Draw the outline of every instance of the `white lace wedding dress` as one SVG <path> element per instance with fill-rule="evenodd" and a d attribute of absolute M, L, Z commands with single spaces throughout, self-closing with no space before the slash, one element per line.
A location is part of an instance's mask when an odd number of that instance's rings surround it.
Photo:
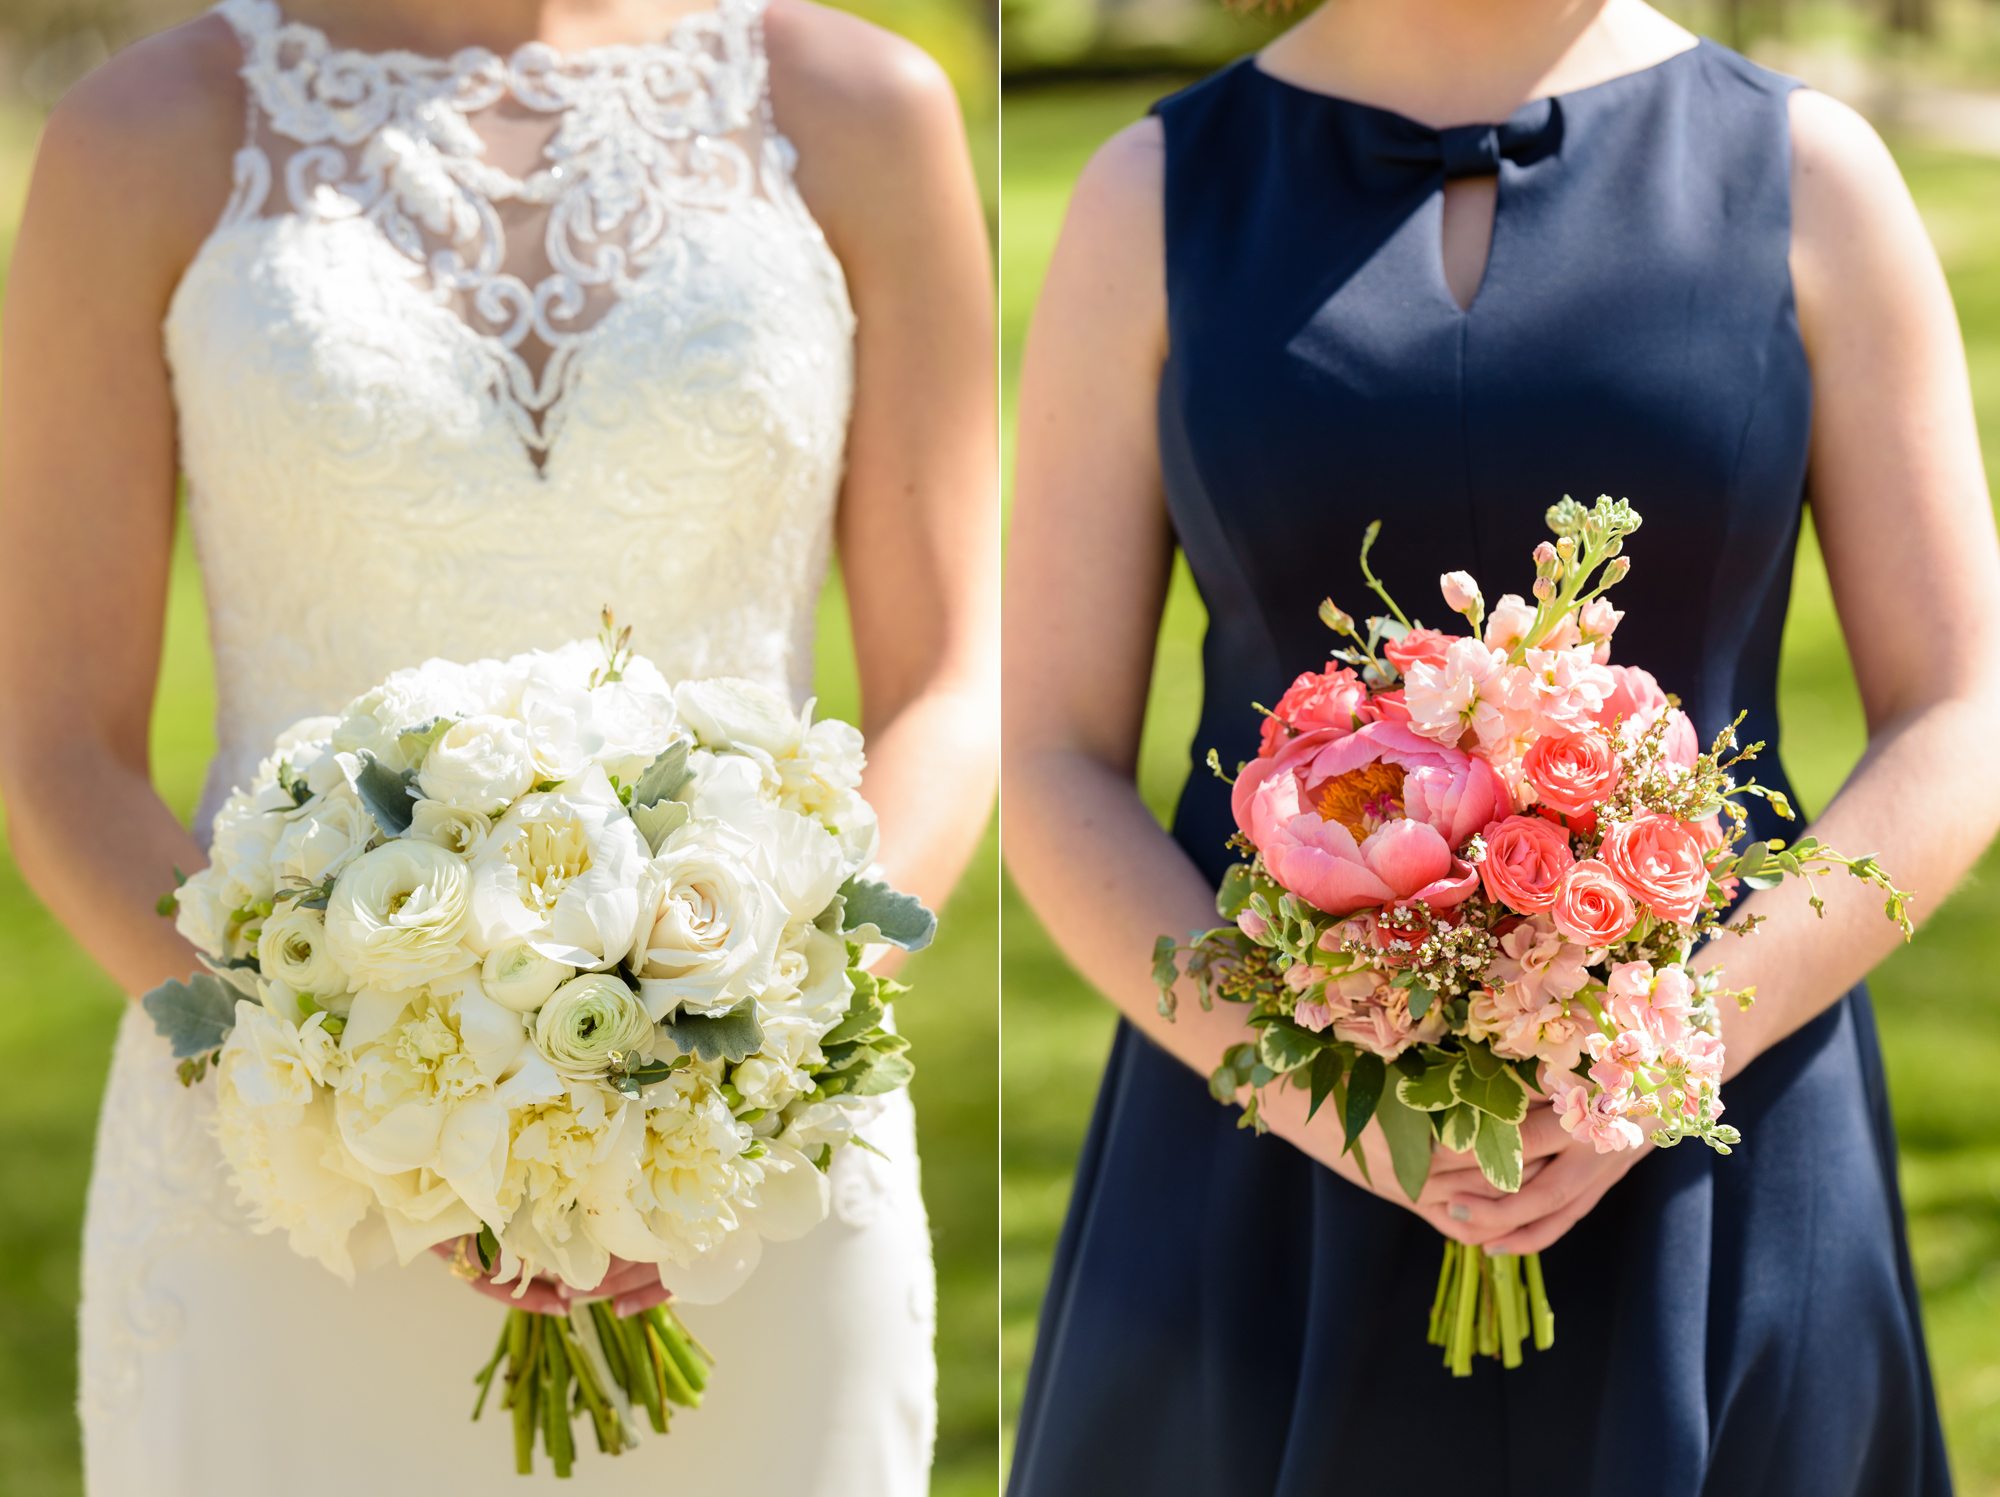
<path fill-rule="evenodd" d="M 534 44 L 507 58 L 471 49 L 448 60 L 339 50 L 265 0 L 226 0 L 219 8 L 241 40 L 250 119 L 231 204 L 178 287 L 166 322 L 192 523 L 205 574 L 218 681 L 220 746 L 196 830 L 288 722 L 334 708 L 392 670 L 430 656 L 499 656 L 590 634 L 606 602 L 668 676 L 740 674 L 805 696 L 850 402 L 853 322 L 841 270 L 791 184 L 792 148 L 770 124 L 758 0 L 725 0 L 655 43 L 562 55 Z M 122 1024 L 101 1119 L 85 1237 L 81 1399 L 89 1490 L 96 1497 L 416 1497 L 527 1488 L 513 1473 L 505 1416 L 470 1424 L 471 1374 L 491 1348 L 502 1311 L 429 1260 L 363 1273 L 354 1289 L 242 1224 L 205 1127 L 203 1088 L 181 1089 L 162 1044 L 135 1008 Z M 925 1490 L 934 1422 L 934 1287 L 908 1098 L 898 1093 L 869 1134 L 888 1160 L 849 1148 L 832 1167 L 833 1216 L 801 1241 L 769 1245 L 750 1282 L 724 1303 L 684 1311 L 720 1363 L 705 1406 L 617 1460 L 586 1447 L 569 1490 L 584 1493 L 736 1492 L 794 1497 L 909 1497 Z"/>

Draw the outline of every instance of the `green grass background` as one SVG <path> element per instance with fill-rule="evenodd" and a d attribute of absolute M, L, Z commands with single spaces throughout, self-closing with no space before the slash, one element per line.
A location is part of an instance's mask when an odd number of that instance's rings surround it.
<path fill-rule="evenodd" d="M 1913 1245 L 1951 1454 L 1962 1494 L 2000 1494 L 2000 1087 L 2000 1007 L 1993 932 L 2000 913 L 2000 857 L 1990 852 L 1980 869 L 1875 976 L 1875 992 L 1901 1140 Z M 1009 886 L 1003 896 L 1002 1364 L 1009 1439 L 1032 1348 L 1036 1315 L 1111 1030 L 1113 1010 L 1074 975 Z M 1005 393 L 1009 420 L 1023 334 L 1074 178 L 1096 145 L 1178 84 L 1170 79 L 1009 91 L 1003 102 L 1002 326 Z M 1986 451 L 2000 453 L 2000 162 L 1903 146 L 1896 152 L 1947 267 L 1965 333 Z M 1865 741 L 1858 700 L 1817 550 L 1809 539 L 1800 556 L 1781 684 L 1785 759 L 1809 811 L 1824 806 L 1858 756 Z M 1161 635 L 1139 777 L 1148 803 L 1164 818 L 1184 779 L 1199 700 L 1202 611 L 1183 568 L 1178 569 Z"/>
<path fill-rule="evenodd" d="M 123 996 L 38 903 L 4 850 L 4 809 L 0 809 L 0 1107 L 0 1497 L 75 1497 L 81 1490 L 74 1400 L 78 1243 L 96 1110 Z M 932 1497 L 991 1497 L 997 1490 L 996 1322 L 997 1318 L 997 839 L 991 831 L 943 917 L 938 941 L 903 974 L 916 990 L 898 1005 L 898 1025 L 911 1036 L 918 1075 L 913 1086 L 939 1282 L 938 1337 L 940 1423 Z M 168 634 L 152 734 L 154 782 L 183 818 L 191 812 L 212 746 L 213 693 L 197 570 L 184 538 L 175 555 Z M 817 686 L 821 714 L 858 720 L 858 692 L 843 600 L 836 577 L 820 606 Z M 39 120 L 24 111 L 0 109 L 0 265 L 11 250 Z M 973 78 L 968 121 L 990 210 L 993 200 L 994 120 Z M 887 1 L 854 7 L 891 25 L 923 7 Z"/>

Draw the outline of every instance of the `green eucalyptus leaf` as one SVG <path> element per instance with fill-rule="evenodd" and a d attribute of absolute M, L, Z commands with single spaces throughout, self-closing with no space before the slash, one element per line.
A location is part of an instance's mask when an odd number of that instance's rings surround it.
<path fill-rule="evenodd" d="M 1410 1200 L 1416 1201 L 1421 1193 L 1430 1168 L 1432 1135 L 1427 1116 L 1402 1104 L 1392 1089 L 1382 1094 L 1376 1115 L 1387 1139 L 1397 1180 Z"/>
<path fill-rule="evenodd" d="M 1738 877 L 1745 877 L 1757 873 L 1769 855 L 1768 845 L 1762 841 L 1756 841 L 1749 844 L 1735 860 L 1733 871 Z"/>
<path fill-rule="evenodd" d="M 1481 1123 L 1475 1146 L 1475 1155 L 1484 1175 L 1497 1188 L 1510 1193 L 1520 1190 L 1522 1176 L 1523 1152 L 1519 1128 L 1514 1124 L 1487 1116 Z"/>
<path fill-rule="evenodd" d="M 760 1047 L 763 1035 L 755 1014 L 755 999 L 746 999 L 727 1012 L 716 1016 L 679 1015 L 663 1021 L 660 1027 L 682 1053 L 697 1053 L 704 1062 L 722 1059 L 735 1063 L 746 1059 Z"/>
<path fill-rule="evenodd" d="M 857 875 L 844 883 L 839 891 L 844 900 L 843 935 L 865 944 L 880 941 L 913 952 L 928 947 L 936 931 L 936 917 L 917 897 L 900 892 L 885 882 L 865 879 Z"/>
<path fill-rule="evenodd" d="M 1177 945 L 1172 937 L 1163 935 L 1157 938 L 1153 951 L 1152 973 L 1155 984 L 1164 990 L 1172 988 L 1178 979 L 1179 973 L 1176 959 Z"/>
<path fill-rule="evenodd" d="M 1481 1112 L 1465 1103 L 1459 1103 L 1443 1113 L 1439 1136 L 1445 1147 L 1452 1152 L 1461 1153 L 1473 1147 L 1480 1128 Z"/>
<path fill-rule="evenodd" d="M 1433 991 L 1419 982 L 1412 981 L 1408 990 L 1409 1011 L 1413 1022 L 1421 1021 L 1429 1009 L 1436 996 Z"/>
<path fill-rule="evenodd" d="M 1753 889 L 1766 890 L 1778 887 L 1784 882 L 1784 873 L 1760 873 L 1748 875 L 1740 875 L 1742 883 Z"/>
<path fill-rule="evenodd" d="M 1480 1077 L 1472 1058 L 1479 1051 L 1468 1050 L 1466 1063 L 1454 1069 L 1451 1079 L 1452 1090 L 1460 1101 L 1511 1124 L 1518 1124 L 1526 1116 L 1528 1093 L 1518 1073 L 1488 1054 L 1487 1059 L 1495 1066 L 1490 1075 Z"/>
<path fill-rule="evenodd" d="M 677 796 L 694 776 L 687 763 L 692 740 L 677 737 L 644 771 L 632 789 L 631 804 L 633 808 L 649 807 Z"/>
<path fill-rule="evenodd" d="M 355 778 L 354 787 L 358 795 L 384 833 L 391 837 L 400 837 L 408 828 L 413 820 L 415 771 L 399 772 L 391 770 L 371 753 L 365 750 L 360 754 L 364 765 Z"/>
<path fill-rule="evenodd" d="M 1345 1137 L 1344 1150 L 1354 1149 L 1369 1120 L 1374 1116 L 1385 1087 L 1386 1068 L 1380 1056 L 1364 1051 L 1356 1057 L 1348 1082 L 1344 1120 Z"/>
<path fill-rule="evenodd" d="M 1423 1112 L 1439 1112 L 1453 1106 L 1458 1099 L 1452 1087 L 1452 1075 L 1461 1063 L 1457 1059 L 1429 1067 L 1420 1077 L 1404 1077 L 1395 1089 L 1401 1102 L 1410 1108 Z"/>
<path fill-rule="evenodd" d="M 174 1059 L 186 1060 L 211 1053 L 221 1046 L 234 1027 L 237 992 L 212 974 L 192 974 L 187 981 L 168 980 L 143 996 L 141 1006 L 153 1021 L 157 1032 L 169 1042 Z"/>

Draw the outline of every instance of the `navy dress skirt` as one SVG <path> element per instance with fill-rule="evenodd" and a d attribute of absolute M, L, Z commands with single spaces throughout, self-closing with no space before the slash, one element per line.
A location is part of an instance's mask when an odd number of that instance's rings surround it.
<path fill-rule="evenodd" d="M 1812 392 L 1789 280 L 1789 83 L 1708 42 L 1651 68 L 1522 109 L 1502 126 L 1433 130 L 1388 112 L 1292 87 L 1243 61 L 1157 106 L 1166 139 L 1165 223 L 1170 346 L 1157 408 L 1171 518 L 1208 608 L 1206 702 L 1194 749 L 1234 763 L 1256 752 L 1253 700 L 1271 702 L 1330 648 L 1314 609 L 1324 595 L 1367 613 L 1354 555 L 1366 522 L 1385 522 L 1373 562 L 1407 610 L 1443 623 L 1439 572 L 1469 568 L 1489 594 L 1526 590 L 1546 508 L 1564 494 L 1627 496 L 1641 512 L 1614 659 L 1649 668 L 1710 736 L 1739 712 L 1769 746 L 1759 776 L 1780 785 L 1775 679 L 1805 485 Z M 1455 1380 L 1424 1340 L 1441 1239 L 1413 1215 L 1357 1189 L 1280 1141 L 1241 1131 L 1196 1076 L 1121 1024 L 1081 1161 L 1047 1296 L 1010 1481 L 1012 1497 L 1438 1497 L 1496 1493 L 1565 1497 L 1940 1497 L 1950 1491 L 1902 1223 L 1882 1066 L 1867 993 L 1858 988 L 1732 1080 L 1724 1096 L 1745 1143 L 1727 1159 L 1694 1142 L 1643 1159 L 1544 1259 L 1558 1340 L 1511 1373 L 1486 1358 Z M 1441 186 L 1448 176 L 1498 173 L 1497 209 L 1485 278 L 1469 311 L 1456 307 L 1441 272 Z M 1179 807 L 1174 836 L 1212 879 L 1230 863 L 1227 787 L 1197 768 Z"/>

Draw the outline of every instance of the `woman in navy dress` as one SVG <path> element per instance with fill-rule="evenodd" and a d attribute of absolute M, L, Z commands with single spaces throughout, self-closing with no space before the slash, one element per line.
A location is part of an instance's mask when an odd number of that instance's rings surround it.
<path fill-rule="evenodd" d="M 1366 613 L 1353 558 L 1365 523 L 1385 521 L 1373 561 L 1406 608 L 1439 617 L 1438 573 L 1466 567 L 1493 593 L 1524 589 L 1546 507 L 1564 494 L 1627 496 L 1642 513 L 1615 651 L 1681 696 L 1705 739 L 1741 711 L 1767 749 L 1758 774 L 1780 784 L 1774 687 L 1802 506 L 1811 503 L 1870 718 L 1870 751 L 1816 828 L 1834 846 L 1873 851 L 1934 908 L 2000 824 L 2000 782 L 1983 769 L 2000 737 L 2000 568 L 1956 325 L 1940 271 L 1889 155 L 1859 118 L 1626 0 L 1570 8 L 1533 0 L 1331 0 L 1277 43 L 1169 100 L 1102 150 L 1082 180 L 1042 297 L 1024 368 L 1007 648 L 1009 858 L 1020 887 L 1071 958 L 1124 1012 L 1050 1282 L 1012 1470 L 1013 1497 L 1532 1493 L 1649 1497 L 1942 1497 L 1950 1488 L 1904 1236 L 1880 1054 L 1862 978 L 1897 936 L 1860 886 L 1831 888 L 1823 923 L 1794 886 L 1753 898 L 1764 928 L 1710 953 L 1762 996 L 1726 1022 L 1729 1118 L 1746 1142 L 1728 1159 L 1695 1145 L 1599 1156 L 1538 1111 L 1527 1126 L 1530 1180 L 1500 1199 L 1463 1157 L 1441 1156 L 1419 1204 L 1402 1199 L 1377 1139 L 1372 1189 L 1296 1092 L 1266 1094 L 1274 1136 L 1256 1137 L 1208 1096 L 1203 1076 L 1243 1030 L 1231 1012 L 1156 1017 L 1146 958 L 1154 935 L 1206 927 L 1232 826 L 1226 786 L 1197 768 L 1167 836 L 1132 785 L 1153 645 L 1174 546 L 1185 553 L 1210 615 L 1197 754 L 1254 755 L 1258 702 L 1326 661 L 1321 596 Z M 1423 1337 L 1443 1233 L 1502 1252 L 1543 1251 L 1559 1335 L 1520 1369 L 1452 1379 Z"/>

